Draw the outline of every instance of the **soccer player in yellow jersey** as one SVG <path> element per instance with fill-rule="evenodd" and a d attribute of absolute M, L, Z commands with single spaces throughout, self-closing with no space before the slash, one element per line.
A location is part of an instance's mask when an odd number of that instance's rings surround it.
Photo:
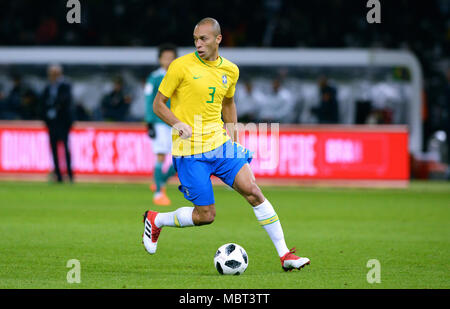
<path fill-rule="evenodd" d="M 256 218 L 269 235 L 277 251 L 284 270 L 299 269 L 310 263 L 310 259 L 294 255 L 296 248 L 289 250 L 286 245 L 280 221 L 270 202 L 265 198 L 257 184 L 249 164 L 252 158 L 250 152 L 238 143 L 237 120 L 236 108 L 234 100 L 235 87 L 239 76 L 239 70 L 237 66 L 219 55 L 219 47 L 222 37 L 219 23 L 214 18 L 204 18 L 195 26 L 193 35 L 196 51 L 178 58 L 171 63 L 154 100 L 153 107 L 155 114 L 173 128 L 172 133 L 173 140 L 172 149 L 173 162 L 181 183 L 179 187 L 185 198 L 193 203 L 195 207 L 182 207 L 173 212 L 161 213 L 147 210 L 144 215 L 144 226 L 143 243 L 148 253 L 155 254 L 157 247 L 157 243 L 162 227 L 169 226 L 182 228 L 210 224 L 214 221 L 216 212 L 212 184 L 210 178 L 213 174 L 241 194 L 253 208 Z M 170 110 L 166 104 L 170 97 L 171 102 Z M 224 122 L 228 130 L 230 137 L 224 127 Z"/>

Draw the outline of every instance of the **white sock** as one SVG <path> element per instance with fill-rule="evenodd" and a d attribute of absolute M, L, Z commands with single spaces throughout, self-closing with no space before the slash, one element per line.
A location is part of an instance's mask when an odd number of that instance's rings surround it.
<path fill-rule="evenodd" d="M 159 228 L 164 226 L 181 227 L 185 227 L 194 226 L 192 217 L 192 213 L 195 207 L 180 207 L 176 211 L 165 213 L 158 213 L 155 219 L 155 225 Z"/>
<path fill-rule="evenodd" d="M 271 239 L 274 244 L 279 256 L 281 257 L 290 251 L 289 250 L 286 245 L 282 228 L 278 217 L 270 202 L 266 199 L 263 203 L 253 208 L 256 216 L 260 224 L 266 231 L 269 235 Z"/>

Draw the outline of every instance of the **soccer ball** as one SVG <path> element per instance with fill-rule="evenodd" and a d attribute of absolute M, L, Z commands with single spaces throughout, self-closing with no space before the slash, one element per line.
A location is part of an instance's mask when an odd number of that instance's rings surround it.
<path fill-rule="evenodd" d="M 247 269 L 248 263 L 248 257 L 246 251 L 240 246 L 234 243 L 228 243 L 221 246 L 216 252 L 214 259 L 214 264 L 218 272 L 223 275 L 239 275 L 243 273 Z"/>

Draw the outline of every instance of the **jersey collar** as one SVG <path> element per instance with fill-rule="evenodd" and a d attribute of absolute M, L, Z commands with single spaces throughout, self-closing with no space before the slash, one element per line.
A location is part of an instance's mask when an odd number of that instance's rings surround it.
<path fill-rule="evenodd" d="M 195 55 L 199 61 L 200 61 L 207 66 L 212 67 L 218 67 L 222 64 L 223 60 L 223 59 L 220 55 L 218 60 L 213 61 L 208 61 L 203 59 L 199 56 L 197 51 L 195 51 Z M 219 63 L 216 66 L 216 64 L 218 61 Z M 219 60 L 220 59 L 220 62 Z"/>

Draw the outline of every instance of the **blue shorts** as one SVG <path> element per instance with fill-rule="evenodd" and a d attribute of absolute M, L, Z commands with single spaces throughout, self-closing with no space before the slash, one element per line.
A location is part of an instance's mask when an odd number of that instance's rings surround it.
<path fill-rule="evenodd" d="M 183 193 L 185 198 L 197 206 L 203 206 L 210 205 L 215 203 L 212 185 L 210 177 L 214 175 L 221 179 L 225 183 L 231 187 L 238 172 L 246 163 L 250 163 L 252 159 L 252 153 L 241 145 L 228 140 L 227 142 L 215 149 L 201 154 L 186 156 L 173 156 L 173 165 L 177 172 L 181 183 L 179 190 Z"/>

